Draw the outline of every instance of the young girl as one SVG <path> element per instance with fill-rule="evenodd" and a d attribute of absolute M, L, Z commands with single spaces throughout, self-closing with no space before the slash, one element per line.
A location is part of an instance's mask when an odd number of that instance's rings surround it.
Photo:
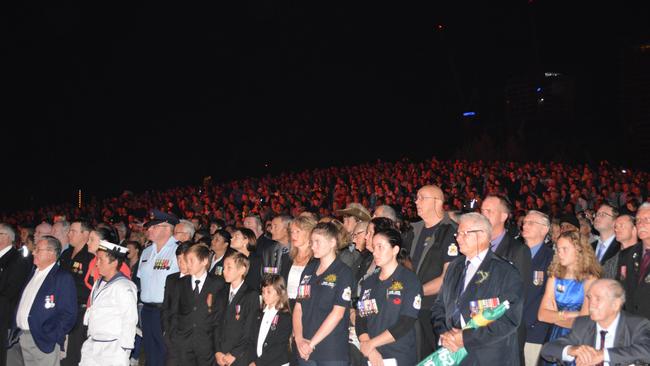
<path fill-rule="evenodd" d="M 264 311 L 258 315 L 255 329 L 253 333 L 253 346 L 255 350 L 254 362 L 251 362 L 249 366 L 284 366 L 289 365 L 289 340 L 292 330 L 292 323 L 287 292 L 284 279 L 281 275 L 275 274 L 271 274 L 266 276 L 262 283 L 262 296 L 264 304 Z"/>
<path fill-rule="evenodd" d="M 177 284 L 178 288 L 173 295 L 171 310 L 171 342 L 177 345 L 179 364 L 184 365 L 198 365 L 213 366 L 215 362 L 215 345 L 214 336 L 219 330 L 218 320 L 222 317 L 222 309 L 215 303 L 224 285 L 223 280 L 217 277 L 208 276 L 207 271 L 210 255 L 209 247 L 202 244 L 197 244 L 190 247 L 185 256 L 187 267 L 188 275 L 181 278 Z"/>
<path fill-rule="evenodd" d="M 254 356 L 251 351 L 251 340 L 252 330 L 259 307 L 259 297 L 258 292 L 247 285 L 244 281 L 250 266 L 249 260 L 242 253 L 234 253 L 225 258 L 223 267 L 223 274 L 225 281 L 229 283 L 222 290 L 219 297 L 219 305 L 223 310 L 223 319 L 219 329 L 220 333 L 216 340 L 216 360 L 219 366 L 248 366 Z"/>

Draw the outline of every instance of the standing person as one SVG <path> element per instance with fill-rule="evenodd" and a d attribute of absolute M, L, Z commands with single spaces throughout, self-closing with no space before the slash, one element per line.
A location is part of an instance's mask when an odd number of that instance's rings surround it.
<path fill-rule="evenodd" d="M 88 252 L 94 256 L 88 265 L 88 269 L 84 278 L 84 283 L 89 290 L 92 290 L 94 282 L 101 277 L 96 264 L 97 260 L 96 253 L 99 249 L 100 243 L 103 240 L 112 243 L 116 243 L 120 240 L 117 232 L 112 226 L 103 226 L 95 228 L 91 231 L 88 239 L 87 248 Z M 132 273 L 130 268 L 126 261 L 120 261 L 121 264 L 119 268 L 120 272 L 125 275 L 129 279 L 131 279 Z M 87 306 L 90 302 L 90 296 L 87 301 Z"/>
<path fill-rule="evenodd" d="M 538 320 L 538 312 L 546 286 L 548 279 L 547 270 L 553 258 L 554 253 L 551 247 L 544 242 L 548 236 L 550 228 L 550 222 L 548 216 L 538 211 L 530 210 L 524 218 L 523 223 L 522 236 L 531 253 L 532 259 L 532 272 L 527 275 L 533 279 L 528 283 L 522 321 L 526 328 L 526 342 L 524 348 L 525 366 L 533 366 L 537 365 L 541 348 L 545 340 L 549 328 L 549 324 Z"/>
<path fill-rule="evenodd" d="M 350 268 L 338 259 L 336 253 L 338 246 L 339 233 L 334 223 L 318 223 L 311 232 L 311 247 L 316 260 L 306 266 L 298 290 L 298 295 L 293 315 L 293 328 L 295 340 L 299 354 L 299 365 L 304 366 L 340 366 L 349 365 L 348 330 L 349 317 L 347 311 L 351 297 L 352 276 Z"/>
<path fill-rule="evenodd" d="M 34 251 L 34 264 L 35 268 L 22 292 L 16 314 L 16 325 L 21 330 L 20 345 L 25 366 L 58 366 L 60 361 L 60 352 L 63 348 L 66 336 L 74 326 L 78 311 L 77 290 L 74 280 L 69 272 L 60 268 L 56 262 L 61 252 L 61 245 L 58 239 L 45 234 L 36 244 Z"/>
<path fill-rule="evenodd" d="M 20 297 L 20 293 L 30 272 L 32 266 L 13 246 L 16 236 L 14 229 L 10 226 L 0 222 L 0 366 L 5 366 L 7 359 L 7 348 L 3 346 L 7 343 L 7 336 L 13 322 L 11 318 L 15 313 L 17 304 Z"/>
<path fill-rule="evenodd" d="M 172 301 L 178 294 L 178 284 L 182 278 L 188 274 L 187 262 L 185 256 L 191 245 L 189 241 L 178 245 L 176 252 L 176 256 L 179 269 L 179 272 L 168 275 L 165 284 L 164 297 L 161 311 L 162 327 L 163 335 L 167 349 L 167 353 L 165 361 L 165 366 L 175 366 L 180 365 L 178 357 L 179 352 L 177 344 L 173 343 L 171 337 L 172 331 L 171 327 L 172 319 L 171 320 Z"/>
<path fill-rule="evenodd" d="M 291 266 L 289 254 L 290 250 L 290 225 L 292 221 L 292 217 L 285 215 L 280 215 L 273 218 L 271 222 L 271 230 L 272 238 L 276 243 L 262 252 L 257 252 L 262 256 L 263 266 L 263 274 L 269 274 L 288 273 L 290 266 Z"/>
<path fill-rule="evenodd" d="M 418 216 L 423 220 L 413 223 L 413 239 L 411 243 L 405 243 L 405 248 L 409 250 L 411 260 L 414 269 L 423 288 L 423 299 L 416 330 L 418 359 L 422 359 L 431 353 L 437 343 L 431 325 L 431 308 L 442 285 L 443 279 L 450 262 L 459 256 L 458 248 L 454 235 L 457 225 L 443 209 L 444 198 L 442 190 L 438 187 L 433 185 L 420 187 L 415 200 Z"/>
<path fill-rule="evenodd" d="M 143 342 L 145 351 L 146 366 L 160 366 L 164 365 L 166 349 L 161 326 L 161 308 L 163 303 L 165 282 L 168 275 L 179 271 L 175 253 L 177 247 L 176 240 L 172 234 L 174 227 L 179 222 L 175 215 L 153 210 L 150 215 L 150 219 L 145 225 L 147 229 L 147 237 L 153 243 L 145 248 L 140 259 L 138 274 L 141 284 L 141 299 L 143 306 L 141 315 L 142 319 Z"/>
<path fill-rule="evenodd" d="M 88 326 L 88 338 L 82 346 L 80 366 L 106 365 L 125 366 L 130 364 L 129 360 L 131 351 L 134 347 L 135 332 L 138 319 L 137 306 L 137 289 L 134 283 L 123 274 L 119 270 L 127 254 L 128 248 L 103 240 L 99 244 L 96 256 L 97 260 L 97 267 L 100 277 L 95 282 L 90 297 L 90 303 L 83 323 Z"/>
<path fill-rule="evenodd" d="M 633 314 L 639 315 L 644 317 L 650 319 L 650 306 L 647 305 L 650 301 L 650 203 L 645 202 L 638 208 L 636 218 L 636 228 L 638 233 L 639 243 L 629 248 L 631 252 L 626 256 L 624 265 L 627 273 L 624 280 L 625 289 L 627 293 L 626 310 Z"/>
<path fill-rule="evenodd" d="M 223 263 L 226 256 L 234 252 L 234 250 L 230 248 L 231 234 L 224 229 L 217 229 L 212 235 L 210 246 L 213 253 L 211 259 L 211 263 L 209 272 L 210 274 L 223 277 Z"/>
<path fill-rule="evenodd" d="M 292 309 L 298 293 L 298 287 L 304 270 L 306 266 L 313 258 L 313 253 L 310 246 L 309 240 L 312 229 L 316 226 L 317 222 L 313 218 L 305 216 L 300 216 L 292 221 L 290 226 L 291 236 L 291 250 L 290 254 L 291 260 L 289 272 L 281 274 L 285 281 L 287 288 L 287 292 Z"/>
<path fill-rule="evenodd" d="M 618 210 L 606 203 L 604 203 L 599 208 L 595 215 L 594 222 L 594 228 L 599 232 L 599 239 L 590 243 L 600 264 L 604 265 L 606 261 L 613 257 L 620 251 L 621 247 L 615 236 L 614 223 L 619 214 Z"/>
<path fill-rule="evenodd" d="M 262 223 L 261 218 L 257 215 L 250 215 L 243 219 L 243 227 L 253 231 L 256 239 L 257 252 L 261 253 L 265 252 L 269 248 L 275 245 L 276 243 L 274 240 L 264 235 L 264 227 Z"/>
<path fill-rule="evenodd" d="M 397 365 L 416 365 L 418 356 L 412 351 L 416 347 L 415 326 L 421 305 L 422 289 L 415 273 L 409 270 L 398 263 L 402 241 L 400 232 L 395 229 L 389 229 L 385 231 L 377 231 L 373 237 L 374 261 L 381 270 L 363 281 L 361 291 L 362 297 L 358 300 L 356 323 L 356 330 L 360 343 L 360 349 L 364 356 L 368 358 L 371 366 L 382 365 L 384 360 L 391 359 L 395 360 Z"/>
<path fill-rule="evenodd" d="M 60 262 L 61 268 L 70 272 L 74 279 L 77 290 L 77 299 L 78 303 L 77 320 L 74 327 L 68 336 L 65 357 L 61 361 L 61 366 L 77 366 L 81 358 L 81 348 L 83 343 L 87 337 L 87 328 L 83 323 L 84 316 L 90 291 L 90 287 L 85 286 L 85 278 L 89 271 L 90 263 L 95 257 L 88 249 L 88 243 L 90 234 L 92 227 L 89 222 L 81 220 L 76 220 L 71 223 L 68 235 L 69 247 L 61 253 Z"/>
<path fill-rule="evenodd" d="M 245 284 L 244 280 L 250 264 L 247 258 L 242 253 L 234 253 L 225 258 L 224 265 L 223 277 L 227 284 L 220 293 L 217 299 L 218 305 L 223 311 L 222 321 L 219 327 L 215 358 L 218 365 L 247 366 L 254 359 L 252 343 L 251 341 L 253 328 L 260 305 L 258 292 Z"/>
<path fill-rule="evenodd" d="M 589 302 L 586 295 L 588 287 L 601 275 L 601 268 L 591 247 L 587 242 L 586 238 L 577 231 L 568 231 L 561 234 L 556 245 L 557 249 L 548 271 L 550 277 L 547 283 L 538 314 L 539 320 L 547 323 L 552 324 L 547 341 L 552 341 L 569 333 L 575 319 L 580 316 L 588 315 L 589 307 Z M 555 363 L 545 363 L 550 366 Z"/>
<path fill-rule="evenodd" d="M 232 234 L 231 243 L 231 248 L 248 258 L 250 265 L 245 281 L 251 288 L 259 289 L 262 277 L 262 259 L 258 254 L 256 246 L 256 238 L 254 232 L 246 228 L 236 228 Z"/>
<path fill-rule="evenodd" d="M 223 313 L 223 309 L 218 306 L 217 301 L 220 292 L 224 285 L 223 281 L 220 277 L 208 276 L 207 272 L 210 254 L 208 246 L 201 244 L 197 244 L 190 247 L 186 255 L 187 266 L 189 274 L 179 280 L 177 293 L 172 300 L 171 315 L 171 341 L 177 345 L 179 363 L 184 366 L 200 365 L 209 366 L 215 366 L 215 353 L 218 337 L 218 322 Z"/>
<path fill-rule="evenodd" d="M 450 264 L 444 279 L 441 291 L 437 298 L 432 310 L 432 320 L 436 333 L 440 335 L 441 346 L 453 352 L 464 347 L 468 353 L 462 365 L 520 365 L 520 355 L 516 330 L 521 320 L 523 305 L 523 287 L 519 272 L 511 263 L 497 256 L 489 249 L 492 226 L 487 218 L 477 213 L 468 213 L 460 216 L 457 237 L 460 251 L 463 255 Z M 461 330 L 473 314 L 487 308 L 492 308 L 507 300 L 511 304 L 503 316 L 486 326 L 475 329 Z"/>
<path fill-rule="evenodd" d="M 623 282 L 627 273 L 627 268 L 624 267 L 627 255 L 632 255 L 634 251 L 630 249 L 638 242 L 637 231 L 633 217 L 628 214 L 617 216 L 614 226 L 614 230 L 616 239 L 621 245 L 620 251 L 610 258 L 606 260 L 603 266 L 603 278 L 617 279 Z"/>
<path fill-rule="evenodd" d="M 292 328 L 292 322 L 286 287 L 283 278 L 276 274 L 266 275 L 262 283 L 262 296 L 264 307 L 263 312 L 259 313 L 253 332 L 252 344 L 255 350 L 253 362 L 249 366 L 289 366 L 289 340 L 291 336 Z"/>

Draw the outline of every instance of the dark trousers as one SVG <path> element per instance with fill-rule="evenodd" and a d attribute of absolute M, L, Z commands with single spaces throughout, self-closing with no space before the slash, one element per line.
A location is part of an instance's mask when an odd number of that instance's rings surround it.
<path fill-rule="evenodd" d="M 420 310 L 416 325 L 417 359 L 420 361 L 432 353 L 436 347 L 436 338 L 433 331 L 433 327 L 431 321 L 431 311 L 425 310 Z"/>
<path fill-rule="evenodd" d="M 61 366 L 75 366 L 79 365 L 81 358 L 81 349 L 84 342 L 87 338 L 87 327 L 83 325 L 83 321 L 86 309 L 86 304 L 82 305 L 79 305 L 78 310 L 76 323 L 68 335 L 66 351 L 66 356 L 60 362 Z"/>
<path fill-rule="evenodd" d="M 160 310 L 158 307 L 149 305 L 144 305 L 142 311 L 142 320 L 143 342 L 146 362 L 145 366 L 163 366 L 165 363 L 166 348 L 162 333 L 161 318 Z"/>
<path fill-rule="evenodd" d="M 198 337 L 194 335 L 188 338 L 189 343 L 179 344 L 176 348 L 178 351 L 179 364 L 185 366 L 213 366 L 216 364 L 215 353 L 212 341 L 209 337 Z"/>

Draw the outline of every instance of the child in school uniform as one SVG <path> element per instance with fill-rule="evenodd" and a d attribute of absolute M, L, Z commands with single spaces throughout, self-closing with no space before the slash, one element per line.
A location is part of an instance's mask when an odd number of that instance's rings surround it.
<path fill-rule="evenodd" d="M 290 314 L 288 297 L 285 282 L 282 276 L 277 274 L 270 274 L 265 277 L 262 283 L 262 296 L 264 305 L 264 309 L 257 317 L 256 325 L 253 335 L 253 346 L 255 350 L 255 359 L 249 366 L 288 366 L 290 354 L 289 347 L 289 342 L 292 330 L 292 319 Z"/>
<path fill-rule="evenodd" d="M 179 365 L 214 366 L 215 361 L 216 343 L 219 326 L 219 320 L 222 315 L 222 308 L 218 306 L 217 301 L 220 291 L 225 287 L 222 278 L 208 275 L 207 271 L 210 259 L 210 250 L 205 244 L 197 244 L 190 247 L 185 255 L 187 265 L 188 275 L 178 279 L 177 290 L 173 297 L 171 308 L 171 340 L 177 346 Z"/>
<path fill-rule="evenodd" d="M 219 329 L 219 335 L 216 342 L 216 363 L 221 366 L 248 366 L 253 356 L 251 342 L 251 334 L 260 305 L 258 291 L 249 287 L 244 280 L 250 267 L 250 263 L 247 257 L 239 252 L 231 254 L 224 259 L 223 270 L 223 278 L 228 283 L 222 290 L 218 300 L 223 312 L 223 317 Z"/>

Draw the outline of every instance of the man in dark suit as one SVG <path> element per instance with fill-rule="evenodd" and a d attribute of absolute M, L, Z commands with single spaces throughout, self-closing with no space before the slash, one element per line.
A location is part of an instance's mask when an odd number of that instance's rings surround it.
<path fill-rule="evenodd" d="M 531 256 L 530 249 L 522 241 L 515 238 L 510 232 L 505 229 L 505 225 L 511 213 L 511 206 L 508 199 L 504 196 L 498 195 L 488 195 L 484 200 L 481 206 L 481 213 L 488 218 L 492 226 L 492 235 L 490 239 L 490 249 L 497 255 L 511 262 L 519 270 L 523 284 L 523 288 L 526 289 L 532 285 L 531 266 Z M 523 321 L 519 327 L 517 333 L 522 364 L 524 361 L 524 357 L 523 353 L 526 337 L 526 326 Z"/>
<path fill-rule="evenodd" d="M 591 243 L 593 249 L 601 265 L 618 253 L 621 246 L 615 237 L 614 226 L 615 221 L 619 214 L 618 210 L 606 203 L 603 203 L 595 214 L 594 227 L 599 232 L 599 239 Z"/>
<path fill-rule="evenodd" d="M 510 263 L 499 257 L 489 250 L 492 227 L 488 219 L 479 213 L 468 213 L 460 217 L 457 238 L 462 256 L 452 262 L 447 269 L 442 287 L 432 309 L 432 320 L 436 333 L 440 335 L 441 345 L 453 352 L 464 346 L 468 353 L 460 365 L 520 365 L 521 360 L 516 331 L 521 321 L 523 305 L 523 289 L 519 271 Z M 509 309 L 498 319 L 486 326 L 475 329 L 461 330 L 473 314 L 487 308 L 492 308 L 507 300 L 510 304 Z"/>
<path fill-rule="evenodd" d="M 650 203 L 645 202 L 641 205 L 637 211 L 636 220 L 636 226 L 639 239 L 640 242 L 629 248 L 631 252 L 626 255 L 624 266 L 621 270 L 625 272 L 624 286 L 627 293 L 626 311 L 650 319 L 650 291 Z"/>
<path fill-rule="evenodd" d="M 58 239 L 51 236 L 45 235 L 37 242 L 34 252 L 34 264 L 36 268 L 23 290 L 16 313 L 16 325 L 22 332 L 20 336 L 20 344 L 25 366 L 34 365 L 59 365 L 60 355 L 58 345 L 62 350 L 66 336 L 71 330 L 76 322 L 77 312 L 77 293 L 75 284 L 71 274 L 59 267 L 57 260 L 61 253 L 61 245 Z"/>
<path fill-rule="evenodd" d="M 6 365 L 7 351 L 5 345 L 8 332 L 13 322 L 12 317 L 15 312 L 21 290 L 31 269 L 31 265 L 13 246 L 15 239 L 15 232 L 12 227 L 3 223 L 0 226 L 0 366 Z"/>
<path fill-rule="evenodd" d="M 527 289 L 522 322 L 526 328 L 526 342 L 524 348 L 525 365 L 536 365 L 538 360 L 542 345 L 548 332 L 549 324 L 538 320 L 538 312 L 544 293 L 548 278 L 547 271 L 554 255 L 552 248 L 546 244 L 545 240 L 548 236 L 550 228 L 550 222 L 547 215 L 538 211 L 532 210 L 528 212 L 523 221 L 523 225 L 522 236 L 526 244 L 530 248 L 532 259 L 532 272 L 528 274 L 532 280 L 528 285 Z"/>
<path fill-rule="evenodd" d="M 571 331 L 567 336 L 561 337 L 544 345 L 542 349 L 542 357 L 552 362 L 575 361 L 577 365 L 596 365 L 600 364 L 613 365 L 646 364 L 650 363 L 650 321 L 646 319 L 625 312 L 621 310 L 625 300 L 625 292 L 620 284 L 616 280 L 608 279 L 601 279 L 594 282 L 588 291 L 589 307 L 590 315 L 576 318 Z"/>
<path fill-rule="evenodd" d="M 220 291 L 224 286 L 223 278 L 207 275 L 197 296 L 195 293 L 192 281 L 194 276 L 186 275 L 178 281 L 176 295 L 172 301 L 170 330 L 172 342 L 178 346 L 178 358 L 181 365 L 200 365 L 213 366 L 215 362 L 215 351 L 218 339 L 216 333 L 219 322 L 223 314 L 223 310 L 217 305 L 217 297 Z"/>

